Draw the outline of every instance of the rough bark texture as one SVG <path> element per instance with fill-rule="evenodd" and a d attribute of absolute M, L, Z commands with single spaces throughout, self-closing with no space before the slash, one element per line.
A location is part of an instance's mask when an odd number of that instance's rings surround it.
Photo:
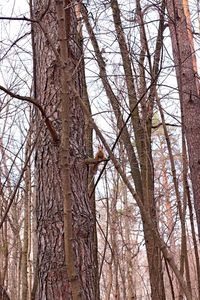
<path fill-rule="evenodd" d="M 6 291 L 3 286 L 0 286 L 0 300 L 10 300 L 10 299 Z"/>
<path fill-rule="evenodd" d="M 197 74 L 196 62 L 192 39 L 190 21 L 186 14 L 187 12 L 185 6 L 185 12 L 181 0 L 175 0 L 173 1 L 167 1 L 167 5 L 168 13 L 170 17 L 169 22 L 169 27 L 172 41 L 173 55 L 176 68 L 176 73 L 177 77 L 182 113 L 182 120 L 186 135 L 189 156 L 189 160 L 194 197 L 197 220 L 198 224 L 199 238 L 200 238 L 200 165 L 200 112 L 199 89 L 199 80 Z"/>
<path fill-rule="evenodd" d="M 88 166 L 88 173 L 89 171 L 88 178 L 89 200 L 92 213 L 95 217 L 93 243 L 94 241 L 94 246 L 93 250 L 94 256 L 94 265 L 96 273 L 95 278 L 95 299 L 98 300 L 100 299 L 99 278 L 98 257 L 98 245 L 97 234 L 96 213 L 96 209 L 95 194 L 94 189 L 95 191 L 94 180 L 94 176 L 92 172 L 91 167 Z M 93 129 L 86 115 L 85 117 L 85 138 L 84 138 L 86 145 L 86 153 L 87 157 L 92 158 L 94 157 L 93 148 Z M 87 91 L 87 87 L 85 78 L 85 74 L 83 72 L 83 100 L 85 104 L 90 112 L 91 114 L 91 109 L 88 95 Z M 85 69 L 84 60 L 82 67 L 84 71 Z"/>
<path fill-rule="evenodd" d="M 48 131 L 44 126 L 39 138 L 36 155 L 36 205 L 38 240 L 38 286 L 35 299 L 72 299 L 68 273 L 66 267 L 64 247 L 64 224 L 63 199 L 61 186 L 60 157 L 60 146 L 53 144 Z M 83 113 L 80 107 L 73 98 L 71 98 L 70 109 L 70 152 L 71 190 L 73 229 L 74 238 L 73 243 L 75 265 L 81 285 L 81 299 L 94 299 L 94 276 L 95 272 L 93 258 L 92 246 L 94 222 L 89 205 L 87 191 L 87 168 L 84 162 L 85 157 L 84 136 L 84 120 Z M 42 24 L 45 31 L 45 35 L 37 24 L 34 28 L 34 43 L 36 55 L 36 95 L 39 102 L 45 109 L 48 116 L 50 116 L 59 135 L 61 126 L 60 109 L 60 89 L 61 85 L 60 78 L 60 70 L 54 53 L 51 48 L 49 41 L 45 38 L 46 32 L 59 54 L 57 26 L 57 19 L 54 2 L 49 7 L 42 19 Z M 76 33 L 76 23 L 73 2 L 69 7 L 71 16 L 70 21 L 70 28 L 66 28 L 70 37 L 69 49 L 69 55 L 73 62 L 75 69 L 81 54 Z M 34 18 L 41 17 L 46 7 L 46 1 L 36 1 L 34 3 Z M 77 72 L 76 79 L 76 87 L 81 95 L 82 90 L 82 85 L 81 72 Z M 38 127 L 42 121 L 38 114 L 37 118 Z"/>

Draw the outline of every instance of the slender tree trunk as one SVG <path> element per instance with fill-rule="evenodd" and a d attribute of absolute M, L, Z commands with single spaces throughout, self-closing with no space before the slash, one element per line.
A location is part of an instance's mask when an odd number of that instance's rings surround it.
<path fill-rule="evenodd" d="M 90 206 L 94 220 L 94 237 L 93 235 L 94 243 L 94 249 L 93 247 L 94 253 L 93 252 L 94 257 L 95 276 L 95 299 L 98 300 L 100 299 L 99 278 L 98 257 L 98 240 L 97 236 L 96 215 L 96 209 L 95 194 L 94 175 L 92 171 L 91 173 L 91 169 L 88 165 L 88 180 L 89 198 Z M 85 138 L 84 138 L 86 145 L 86 153 L 87 157 L 92 158 L 94 157 L 93 150 L 93 129 L 90 124 L 89 120 L 85 116 Z M 83 74 L 84 79 L 83 88 L 83 100 L 85 103 L 89 111 L 91 112 L 91 110 L 88 96 L 87 92 L 87 88 L 85 78 L 85 74 Z M 83 64 L 83 71 L 85 66 Z"/>
<path fill-rule="evenodd" d="M 25 172 L 25 181 L 24 202 L 24 230 L 23 241 L 22 252 L 22 256 L 21 263 L 22 261 L 21 273 L 22 293 L 22 300 L 26 300 L 29 299 L 28 294 L 28 256 L 29 232 L 29 215 L 28 217 L 29 211 L 30 191 L 30 165 L 29 163 Z M 26 146 L 26 153 L 25 158 L 27 159 L 30 148 L 29 142 L 30 140 L 30 131 L 27 145 Z"/>
<path fill-rule="evenodd" d="M 127 248 L 126 253 L 126 261 L 125 265 L 126 271 L 126 277 L 125 279 L 127 287 L 127 292 L 126 290 L 127 296 L 127 300 L 135 300 L 137 299 L 136 294 L 135 280 L 134 267 L 134 260 L 132 256 L 132 252 L 129 250 L 132 248 L 132 244 L 130 239 L 130 235 L 131 225 L 129 221 L 130 220 L 129 215 L 129 205 L 128 200 L 127 193 L 124 188 L 122 192 L 123 193 L 124 209 L 124 219 L 125 217 L 124 225 L 124 237 L 126 248 Z"/>
<path fill-rule="evenodd" d="M 140 195 L 142 195 L 143 202 L 146 209 L 150 214 L 154 223 L 157 224 L 156 208 L 154 201 L 154 179 L 153 162 L 151 150 L 151 131 L 152 115 L 151 113 L 147 114 L 146 109 L 142 120 L 139 116 L 137 101 L 137 97 L 131 64 L 130 55 L 123 30 L 120 14 L 120 9 L 117 0 L 112 0 L 111 5 L 117 38 L 123 63 L 125 78 L 129 101 L 129 108 L 132 113 L 132 123 L 134 132 L 137 151 L 139 159 L 139 163 L 141 170 L 140 175 L 140 179 L 142 183 L 142 188 L 140 191 Z M 143 223 L 144 233 L 149 269 L 152 298 L 156 300 L 165 300 L 165 294 L 163 280 L 162 270 L 161 253 L 148 227 L 143 218 Z M 142 29 L 143 45 L 148 57 L 149 55 L 149 50 L 147 46 L 144 24 L 141 12 L 140 1 L 137 1 L 137 6 L 138 14 L 141 20 L 140 25 Z M 156 58 L 159 62 L 160 56 L 160 52 L 162 41 L 161 39 L 163 28 L 159 31 L 156 52 Z M 153 109 L 155 90 L 153 85 L 149 98 L 149 105 L 153 111 Z M 153 71 L 152 69 L 151 62 L 149 57 L 149 66 L 153 81 L 158 71 L 157 63 L 155 66 Z M 140 188 L 137 183 L 135 176 L 133 178 L 137 191 Z M 131 169 L 134 169 L 134 165 L 131 163 Z M 159 22 L 163 25 L 163 19 Z M 141 93 L 145 93 L 144 89 Z"/>

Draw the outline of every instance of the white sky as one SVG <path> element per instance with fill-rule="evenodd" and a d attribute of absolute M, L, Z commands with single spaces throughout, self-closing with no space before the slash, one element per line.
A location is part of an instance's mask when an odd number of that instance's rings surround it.
<path fill-rule="evenodd" d="M 29 8 L 28 1 L 26 0 L 0 0 L 0 12 L 1 16 L 21 16 L 28 13 Z"/>
<path fill-rule="evenodd" d="M 30 50 L 30 36 L 22 40 L 7 53 L 8 50 L 14 41 L 26 32 L 30 31 L 30 25 L 27 25 L 27 22 L 0 20 L 0 84 L 8 88 L 11 87 L 12 91 L 16 92 L 22 95 L 30 95 L 31 76 L 27 76 L 27 69 L 31 74 L 32 65 L 30 53 L 23 53 L 22 48 Z M 27 119 L 25 115 L 27 113 L 28 115 L 27 104 L 13 98 L 10 102 L 10 97 L 6 97 L 4 93 L 0 92 L 0 136 L 4 132 L 3 136 L 5 142 L 5 146 L 8 152 L 11 151 L 16 154 L 20 148 L 25 136 L 21 133 L 26 131 L 28 126 Z M 29 6 L 27 0 L 0 0 L 0 17 L 22 17 L 24 16 L 29 17 Z M 9 118 L 6 119 L 7 109 L 9 112 Z M 3 56 L 4 60 L 1 60 Z"/>

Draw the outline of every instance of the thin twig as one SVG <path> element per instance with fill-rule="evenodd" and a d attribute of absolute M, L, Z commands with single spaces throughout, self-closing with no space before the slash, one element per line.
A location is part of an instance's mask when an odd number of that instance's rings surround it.
<path fill-rule="evenodd" d="M 0 85 L 0 90 L 1 90 L 12 97 L 20 100 L 25 101 L 32 104 L 38 108 L 41 113 L 45 123 L 50 133 L 55 144 L 57 144 L 59 140 L 57 133 L 50 120 L 47 116 L 45 111 L 41 105 L 40 105 L 36 99 L 32 97 L 22 96 L 14 93 L 4 87 Z"/>
<path fill-rule="evenodd" d="M 8 205 L 0 223 L 0 229 L 2 228 L 3 224 L 5 221 L 7 217 L 9 211 L 14 200 L 19 187 L 25 172 L 28 164 L 29 162 L 34 149 L 37 141 L 37 138 L 32 146 L 31 150 L 28 156 L 26 161 L 25 162 L 24 166 L 20 175 L 17 183 L 13 192 L 11 196 L 10 201 Z"/>

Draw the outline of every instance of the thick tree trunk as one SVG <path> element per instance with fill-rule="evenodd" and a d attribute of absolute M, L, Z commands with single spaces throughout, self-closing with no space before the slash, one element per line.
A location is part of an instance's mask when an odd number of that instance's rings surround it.
<path fill-rule="evenodd" d="M 70 101 L 70 111 L 69 134 L 70 140 L 68 157 L 69 161 L 66 160 L 65 165 L 69 162 L 70 176 L 70 185 L 71 193 L 69 193 L 72 205 L 64 214 L 64 203 L 63 185 L 61 171 L 63 167 L 63 161 L 64 157 L 60 155 L 61 148 L 60 144 L 53 143 L 48 131 L 38 114 L 37 119 L 38 128 L 43 125 L 39 138 L 36 154 L 36 206 L 38 237 L 38 285 L 35 299 L 72 299 L 73 285 L 73 280 L 77 280 L 80 285 L 80 295 L 76 296 L 80 299 L 95 299 L 94 293 L 95 285 L 95 267 L 93 255 L 93 250 L 94 220 L 90 208 L 87 191 L 87 167 L 84 162 L 85 157 L 84 134 L 84 118 L 82 110 L 71 94 Z M 61 107 L 61 95 L 63 100 L 63 80 L 61 83 L 61 66 L 56 53 L 60 55 L 60 46 L 58 32 L 58 20 L 54 3 L 51 4 L 46 11 L 45 1 L 39 1 L 35 0 L 34 17 L 41 19 L 40 23 L 43 29 L 41 31 L 41 26 L 35 25 L 34 30 L 34 44 L 36 56 L 36 93 L 37 99 L 44 108 L 47 114 L 51 119 L 59 135 L 61 134 L 63 101 Z M 67 26 L 65 28 L 69 41 L 68 52 L 68 56 L 73 64 L 74 70 L 80 58 L 81 54 L 76 32 L 76 22 L 73 1 L 66 8 L 69 17 Z M 69 261 L 66 262 L 66 237 L 71 244 L 73 252 L 71 259 L 75 267 L 76 274 L 70 274 L 66 266 L 69 266 Z M 72 239 L 66 236 L 66 226 L 64 226 L 64 218 L 71 215 L 72 219 Z M 82 94 L 82 78 L 78 69 L 75 74 L 76 87 L 79 93 Z M 69 90 L 69 85 L 66 80 L 67 88 Z"/>
<path fill-rule="evenodd" d="M 196 62 L 191 32 L 191 28 L 189 16 L 185 13 L 189 11 L 182 5 L 186 3 L 179 0 L 167 1 L 167 6 L 169 17 L 169 27 L 171 36 L 174 60 L 176 68 L 176 73 L 178 84 L 182 114 L 182 120 L 186 135 L 188 148 L 190 169 L 195 205 L 198 227 L 199 237 L 200 239 L 200 165 L 200 112 L 199 89 L 199 80 L 197 74 Z"/>

